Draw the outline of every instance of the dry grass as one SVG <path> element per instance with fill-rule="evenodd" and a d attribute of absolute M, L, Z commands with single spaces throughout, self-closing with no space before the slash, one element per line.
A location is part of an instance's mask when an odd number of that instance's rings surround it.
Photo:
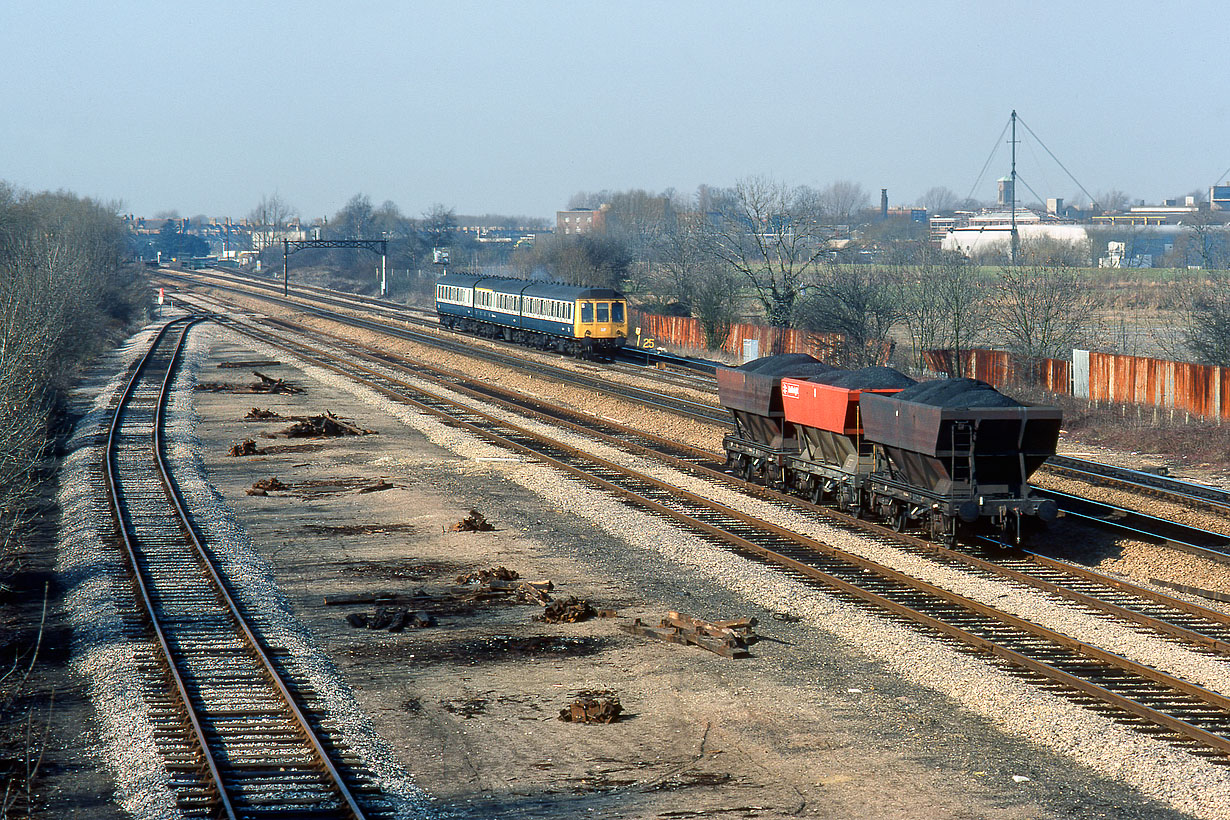
<path fill-rule="evenodd" d="M 1004 390 L 1024 401 L 1058 406 L 1064 411 L 1064 427 L 1069 441 L 1133 453 L 1152 454 L 1175 463 L 1206 468 L 1230 470 L 1230 425 L 1188 416 L 1184 412 L 1135 405 L 1095 403 L 1034 388 L 1023 387 Z"/>

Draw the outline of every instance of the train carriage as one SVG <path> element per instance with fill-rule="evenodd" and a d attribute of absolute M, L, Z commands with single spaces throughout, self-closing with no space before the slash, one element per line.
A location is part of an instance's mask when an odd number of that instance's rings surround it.
<path fill-rule="evenodd" d="M 622 294 L 610 288 L 590 288 L 522 280 L 449 273 L 439 279 L 436 288 L 436 305 L 441 324 L 450 328 L 580 356 L 606 355 L 623 346 L 627 337 L 627 305 Z"/>

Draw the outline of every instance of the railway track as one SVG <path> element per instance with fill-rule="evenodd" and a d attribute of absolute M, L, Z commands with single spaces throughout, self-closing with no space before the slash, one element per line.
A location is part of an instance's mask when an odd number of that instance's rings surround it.
<path fill-rule="evenodd" d="M 1054 499 L 1064 513 L 1083 520 L 1089 524 L 1123 533 L 1131 537 L 1162 542 L 1182 551 L 1221 563 L 1230 563 L 1230 537 L 1107 503 L 1035 487 L 1038 494 Z M 608 380 L 577 373 L 573 370 L 544 365 L 497 351 L 493 356 L 485 356 L 469 347 L 445 340 L 446 348 L 468 356 L 476 355 L 498 364 L 536 373 L 568 383 L 604 392 L 612 390 Z M 620 385 L 621 396 L 647 406 L 674 412 L 699 421 L 729 423 L 727 410 L 678 399 L 667 394 Z M 399 336 L 400 330 L 380 324 L 324 312 L 317 315 Z M 293 323 L 275 319 L 266 320 L 291 331 L 298 329 Z M 418 335 L 414 339 L 441 346 L 437 337 Z M 398 364 L 396 359 L 385 356 L 389 364 Z M 345 340 L 335 339 L 341 345 Z"/>
<path fill-rule="evenodd" d="M 671 520 L 703 538 L 865 606 L 872 607 L 992 657 L 1028 677 L 1050 681 L 1080 702 L 1092 699 L 1121 719 L 1153 731 L 1172 733 L 1175 741 L 1206 751 L 1230 755 L 1230 700 L 1219 694 L 894 570 L 887 566 L 758 519 L 691 492 L 670 482 L 607 460 L 471 406 L 413 386 L 380 362 L 366 364 L 355 355 L 358 345 L 340 352 L 247 323 L 239 330 L 312 363 L 361 382 L 383 394 L 514 451 L 560 469 L 624 501 Z M 1153 615 L 1126 608 L 1135 593 L 1128 585 L 1117 585 L 1118 603 L 1094 598 L 1099 581 L 1089 572 L 1083 592 L 1053 582 L 1059 596 L 1216 653 L 1230 650 L 1230 618 L 1152 592 Z M 698 451 L 681 457 L 700 468 L 708 454 Z M 1019 569 L 1020 582 L 1037 587 L 1039 581 Z M 1004 573 L 986 561 L 980 571 Z M 900 546 L 887 533 L 872 536 Z M 610 436 L 642 435 L 616 430 Z M 462 386 L 448 380 L 449 390 Z"/>
<path fill-rule="evenodd" d="M 373 818 L 390 816 L 390 807 L 382 800 L 368 773 L 339 736 L 327 727 L 314 690 L 293 668 L 293 659 L 262 640 L 260 618 L 245 611 L 232 594 L 207 545 L 199 537 L 165 454 L 162 431 L 168 391 L 186 333 L 200 318 L 175 319 L 165 325 L 133 372 L 114 412 L 107 440 L 106 479 L 118 536 L 131 567 L 136 606 L 127 622 L 135 638 L 152 636 L 158 651 L 142 661 L 143 687 L 155 728 L 155 739 L 164 758 L 180 810 L 188 816 L 249 820 L 255 818 Z"/>
<path fill-rule="evenodd" d="M 1230 514 L 1230 491 L 1208 485 L 1184 480 L 1161 474 L 1119 467 L 1070 456 L 1056 455 L 1047 460 L 1046 469 L 1059 475 L 1074 477 L 1095 485 L 1117 488 L 1126 488 L 1136 492 L 1151 494 L 1163 499 L 1177 500 L 1204 507 L 1215 513 Z"/>
<path fill-rule="evenodd" d="M 328 319 L 438 347 L 607 393 L 612 389 L 609 380 L 525 359 L 517 355 L 483 349 L 434 334 L 307 307 L 301 302 L 281 298 L 276 283 L 253 280 L 236 281 L 233 277 L 208 273 L 221 287 L 235 289 L 243 287 L 262 291 L 270 301 Z M 1221 562 L 1230 562 L 1230 538 L 1122 507 L 1054 492 L 1053 496 L 1063 510 L 1092 524 L 1132 536 L 1158 540 L 1186 552 Z M 1060 475 L 1187 504 L 1196 504 L 1216 514 L 1230 514 L 1230 492 L 1191 482 L 1066 456 L 1055 456 L 1042 468 Z M 729 414 L 721 408 L 676 397 L 667 393 L 619 385 L 620 397 L 709 423 L 729 424 Z M 397 322 L 415 322 L 427 325 L 426 313 L 368 297 L 351 297 L 321 288 L 296 286 L 319 301 L 348 309 L 372 311 Z M 679 386 L 698 387 L 696 378 L 703 376 L 703 368 L 677 380 Z M 194 278 L 160 272 L 177 281 L 192 283 Z M 629 361 L 642 354 L 636 351 L 627 351 Z"/>

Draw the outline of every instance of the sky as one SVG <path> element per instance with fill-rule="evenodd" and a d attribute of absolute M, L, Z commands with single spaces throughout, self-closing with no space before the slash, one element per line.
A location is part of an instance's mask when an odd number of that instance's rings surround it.
<path fill-rule="evenodd" d="M 579 191 L 640 189 L 691 193 L 700 185 L 725 186 L 752 175 L 820 187 L 842 179 L 861 184 L 874 199 L 887 187 L 891 204 L 912 204 L 933 185 L 993 200 L 996 179 L 1009 171 L 1008 145 L 998 138 L 1013 108 L 1039 139 L 1019 130 L 1018 174 L 1038 196 L 1083 200 L 1079 187 L 1041 148 L 1047 146 L 1089 193 L 1119 189 L 1151 203 L 1212 185 L 1230 166 L 1230 98 L 1224 86 L 1230 7 L 1221 2 L 812 2 L 311 2 L 72 2 L 4 0 L 0 4 L 0 180 L 27 190 L 67 190 L 117 205 L 122 213 L 246 217 L 263 195 L 277 194 L 305 218 L 332 215 L 357 193 L 416 217 L 439 202 L 461 214 L 497 213 L 550 217 Z"/>

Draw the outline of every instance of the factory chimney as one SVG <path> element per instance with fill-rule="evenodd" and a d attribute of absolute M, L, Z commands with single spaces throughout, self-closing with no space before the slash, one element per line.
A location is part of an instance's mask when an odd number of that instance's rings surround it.
<path fill-rule="evenodd" d="M 886 188 L 881 188 L 880 214 L 882 219 L 886 219 L 888 215 L 888 197 Z"/>

